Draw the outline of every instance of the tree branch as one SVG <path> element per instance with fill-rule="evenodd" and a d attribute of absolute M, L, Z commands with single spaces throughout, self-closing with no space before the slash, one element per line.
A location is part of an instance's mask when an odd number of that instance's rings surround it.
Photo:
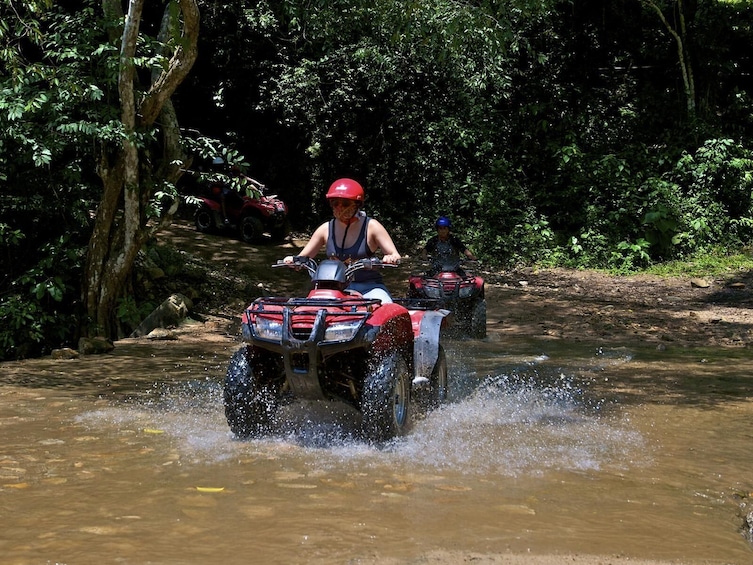
<path fill-rule="evenodd" d="M 179 0 L 183 23 L 181 37 L 176 46 L 168 65 L 153 82 L 140 107 L 140 126 L 146 126 L 151 125 L 159 115 L 166 100 L 168 100 L 190 71 L 198 55 L 199 15 L 197 0 Z"/>

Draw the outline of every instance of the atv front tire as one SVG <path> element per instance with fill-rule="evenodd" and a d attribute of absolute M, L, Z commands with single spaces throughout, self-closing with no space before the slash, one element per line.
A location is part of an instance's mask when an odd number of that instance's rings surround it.
<path fill-rule="evenodd" d="M 253 216 L 246 216 L 241 220 L 240 229 L 240 234 L 243 241 L 247 243 L 255 243 L 260 241 L 263 236 L 263 224 L 259 219 Z"/>
<path fill-rule="evenodd" d="M 407 433 L 411 420 L 411 408 L 410 393 L 412 377 L 405 359 L 400 352 L 394 351 L 375 356 L 370 360 L 364 384 L 361 406 L 363 435 L 366 440 L 373 443 L 383 442 Z"/>
<path fill-rule="evenodd" d="M 263 435 L 269 432 L 279 405 L 279 399 L 270 385 L 261 383 L 258 369 L 254 370 L 251 348 L 243 345 L 232 357 L 227 371 L 224 388 L 224 404 L 226 419 L 233 434 L 242 439 L 250 437 Z"/>

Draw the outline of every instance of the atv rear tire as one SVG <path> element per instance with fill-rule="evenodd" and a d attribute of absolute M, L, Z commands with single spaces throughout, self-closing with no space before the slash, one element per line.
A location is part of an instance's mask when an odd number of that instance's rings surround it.
<path fill-rule="evenodd" d="M 198 231 L 202 233 L 210 233 L 214 231 L 216 227 L 214 217 L 214 212 L 204 204 L 196 211 L 195 218 L 195 224 Z"/>
<path fill-rule="evenodd" d="M 277 243 L 283 241 L 287 237 L 290 232 L 290 225 L 286 220 L 285 223 L 270 230 L 270 233 L 272 241 Z"/>
<path fill-rule="evenodd" d="M 439 345 L 438 355 L 437 360 L 434 366 L 428 383 L 424 386 L 420 386 L 412 390 L 416 407 L 418 411 L 416 415 L 419 419 L 427 415 L 430 411 L 434 410 L 447 400 L 449 387 L 448 386 L 448 372 L 445 352 L 443 346 Z"/>
<path fill-rule="evenodd" d="M 260 382 L 259 377 L 252 364 L 252 352 L 250 347 L 242 346 L 232 357 L 227 371 L 224 388 L 224 405 L 226 418 L 232 432 L 239 438 L 245 438 L 262 435 L 268 433 L 273 422 L 279 405 L 279 399 L 269 385 L 265 385 Z"/>
<path fill-rule="evenodd" d="M 485 299 L 480 299 L 473 307 L 471 314 L 470 327 L 470 333 L 471 337 L 481 339 L 486 337 L 487 333 L 486 325 L 487 323 L 487 307 Z"/>
<path fill-rule="evenodd" d="M 411 404 L 410 393 L 412 377 L 405 359 L 400 352 L 394 351 L 375 356 L 370 360 L 365 381 L 361 405 L 363 435 L 366 440 L 373 443 L 382 442 L 407 433 L 411 420 Z"/>
<path fill-rule="evenodd" d="M 260 241 L 263 236 L 263 224 L 259 219 L 253 216 L 246 216 L 241 220 L 240 229 L 240 234 L 243 241 L 247 243 L 255 243 Z"/>
<path fill-rule="evenodd" d="M 431 409 L 436 408 L 447 400 L 449 391 L 448 376 L 448 367 L 445 352 L 443 346 L 439 345 L 437 362 L 435 363 L 430 380 L 431 388 Z"/>

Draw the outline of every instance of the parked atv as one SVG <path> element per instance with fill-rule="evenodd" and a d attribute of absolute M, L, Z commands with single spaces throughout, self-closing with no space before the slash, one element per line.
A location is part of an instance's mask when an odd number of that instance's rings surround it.
<path fill-rule="evenodd" d="M 255 183 L 260 193 L 258 197 L 250 195 L 242 195 L 236 190 L 220 183 L 214 183 L 197 196 L 200 202 L 195 214 L 195 226 L 200 232 L 209 233 L 227 229 L 236 231 L 246 243 L 256 243 L 261 241 L 265 232 L 270 234 L 273 241 L 282 241 L 289 232 L 287 205 L 275 195 L 264 195 L 264 187 L 259 183 Z M 222 203 L 223 197 L 225 201 L 225 218 Z"/>
<path fill-rule="evenodd" d="M 452 332 L 458 334 L 478 338 L 486 337 L 487 310 L 485 296 L 485 282 L 483 278 L 465 270 L 463 267 L 477 262 L 455 259 L 443 261 L 429 261 L 424 264 L 425 270 L 411 275 L 409 279 L 409 288 L 407 296 L 412 299 L 428 299 L 436 301 L 438 307 L 450 310 L 453 314 Z"/>
<path fill-rule="evenodd" d="M 338 260 L 324 260 L 320 263 L 305 257 L 296 257 L 292 264 L 278 263 L 272 266 L 307 270 L 313 284 L 307 297 L 265 297 L 255 300 L 242 315 L 242 332 L 244 343 L 231 359 L 224 384 L 224 405 L 226 418 L 233 433 L 241 438 L 269 433 L 281 405 L 298 399 L 346 402 L 360 412 L 360 427 L 363 437 L 369 442 L 380 442 L 406 434 L 413 418 L 446 400 L 448 389 L 447 365 L 439 334 L 448 311 L 417 307 L 413 310 L 396 303 L 382 303 L 345 288 L 357 270 L 392 266 L 375 259 L 362 259 L 348 265 Z"/>

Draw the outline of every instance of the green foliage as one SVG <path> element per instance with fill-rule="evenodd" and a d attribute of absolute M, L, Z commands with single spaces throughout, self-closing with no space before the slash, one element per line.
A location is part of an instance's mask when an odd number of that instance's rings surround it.
<path fill-rule="evenodd" d="M 341 5 L 335 2 L 308 12 L 302 3 L 293 11 L 278 13 L 282 28 L 289 24 L 288 33 L 296 34 L 305 17 L 306 40 L 298 52 L 285 51 L 289 58 L 275 69 L 277 77 L 268 82 L 262 99 L 270 110 L 281 114 L 286 125 L 306 133 L 308 158 L 314 203 L 320 203 L 323 190 L 333 178 L 350 174 L 366 184 L 369 210 L 391 224 L 400 224 L 404 239 L 419 239 L 434 215 L 450 208 L 461 218 L 473 216 L 482 186 L 479 178 L 485 165 L 493 165 L 494 144 L 488 138 L 498 110 L 493 106 L 507 98 L 511 83 L 505 55 L 515 34 L 512 22 L 489 17 L 483 8 L 448 3 L 384 2 Z M 407 223 L 399 220 L 414 201 L 424 203 L 420 221 Z"/>
<path fill-rule="evenodd" d="M 236 38 L 213 29 L 220 50 L 213 62 L 222 67 L 222 57 L 237 54 L 220 83 L 223 111 L 231 114 L 231 99 L 253 100 L 253 119 L 271 115 L 299 147 L 297 184 L 292 215 L 305 225 L 315 226 L 327 212 L 321 196 L 333 177 L 353 176 L 366 184 L 368 212 L 379 217 L 408 250 L 425 240 L 437 215 L 448 213 L 473 250 L 488 261 L 509 265 L 538 263 L 631 269 L 690 254 L 701 246 L 717 243 L 736 245 L 746 239 L 750 224 L 747 212 L 730 208 L 732 202 L 748 202 L 744 184 L 747 148 L 739 146 L 739 161 L 729 160 L 718 143 L 706 154 L 694 155 L 705 139 L 718 139 L 720 130 L 751 132 L 750 94 L 733 69 L 745 67 L 742 45 L 751 40 L 751 6 L 704 3 L 684 7 L 693 35 L 686 40 L 705 47 L 695 69 L 699 90 L 706 92 L 695 121 L 689 123 L 678 81 L 652 69 L 677 68 L 677 53 L 656 13 L 637 3 L 608 3 L 596 12 L 583 3 L 510 1 L 463 4 L 441 0 L 420 3 L 408 0 L 396 2 L 259 3 L 250 8 L 237 1 L 209 14 L 207 25 L 212 30 L 214 22 L 239 21 L 243 30 Z M 681 175 L 672 167 L 688 154 L 718 168 Z M 258 77 L 259 89 L 249 89 L 244 79 L 251 69 Z M 727 189 L 711 193 L 699 176 L 712 184 L 720 181 Z M 236 131 L 238 143 L 262 147 Z M 265 54 L 259 44 L 275 46 Z"/>
<path fill-rule="evenodd" d="M 87 162 L 93 163 L 102 114 L 108 119 L 114 115 L 104 100 L 104 87 L 110 80 L 102 52 L 96 52 L 98 34 L 102 33 L 92 2 L 86 2 L 73 14 L 49 2 L 29 2 L 2 3 L 0 17 L 4 24 L 0 32 L 0 167 L 3 172 L 0 199 L 0 243 L 3 247 L 0 305 L 1 318 L 0 343 L 5 358 L 21 357 L 42 352 L 74 339 L 76 334 L 83 252 L 88 236 L 88 225 L 98 197 L 98 180 L 93 171 L 85 168 Z"/>
<path fill-rule="evenodd" d="M 132 331 L 137 328 L 141 321 L 153 311 L 155 307 L 150 301 L 138 303 L 133 296 L 126 296 L 120 298 L 117 303 L 116 316 L 119 322 L 124 325 Z"/>
<path fill-rule="evenodd" d="M 77 337 L 78 328 L 86 323 L 79 304 L 83 282 L 81 258 L 65 264 L 52 255 L 64 236 L 70 249 L 78 252 L 86 248 L 102 195 L 103 179 L 115 179 L 111 185 L 117 187 L 121 170 L 116 156 L 126 137 L 121 117 L 118 77 L 121 56 L 117 44 L 123 22 L 106 18 L 99 0 L 86 0 L 75 4 L 22 0 L 0 4 L 0 169 L 0 240 L 4 245 L 0 296 L 5 305 L 4 314 L 19 322 L 4 338 L 6 343 L 17 342 L 16 353 L 23 356 L 25 339 L 36 351 Z M 138 233 L 173 206 L 178 195 L 170 171 L 183 163 L 165 163 L 162 123 L 136 131 L 132 140 L 140 152 Z M 156 39 L 164 4 L 143 16 L 136 59 L 136 98 L 139 102 L 154 73 L 171 65 L 165 50 L 184 40 L 177 34 L 165 34 L 167 45 Z M 113 248 L 109 256 L 116 256 L 123 243 L 116 234 L 98 244 Z M 24 333 L 22 321 L 30 319 L 31 312 L 41 330 Z M 50 320 L 58 320 L 78 315 L 77 323 L 65 323 L 49 329 Z M 178 4 L 170 1 L 166 7 L 177 16 Z M 49 261 L 55 262 L 55 274 L 48 273 Z M 114 295 L 123 289 L 107 289 Z M 119 229 L 119 217 L 113 224 Z"/>
<path fill-rule="evenodd" d="M 199 136 L 195 138 L 183 138 L 185 149 L 192 157 L 193 163 L 181 183 L 184 189 L 182 196 L 189 205 L 195 204 L 195 197 L 192 193 L 197 186 L 203 186 L 215 184 L 223 184 L 241 194 L 256 197 L 261 196 L 261 190 L 246 174 L 250 166 L 243 154 L 235 148 L 227 145 L 219 140 L 203 136 Z M 210 167 L 214 159 L 222 159 L 222 167 Z"/>
<path fill-rule="evenodd" d="M 21 230 L 13 229 L 7 224 L 0 223 L 0 244 L 9 247 L 17 246 L 25 236 Z"/>
<path fill-rule="evenodd" d="M 651 244 L 646 240 L 641 238 L 634 242 L 623 241 L 617 244 L 617 250 L 612 252 L 610 267 L 622 273 L 628 273 L 640 268 L 644 268 L 650 263 L 650 257 L 648 251 Z"/>
<path fill-rule="evenodd" d="M 748 229 L 753 215 L 753 151 L 731 139 L 709 139 L 692 154 L 685 154 L 679 161 L 674 172 L 678 183 L 685 187 L 685 198 L 692 203 L 695 216 L 688 219 L 695 222 L 702 221 L 704 228 L 704 237 L 699 243 L 703 245 L 739 244 L 748 239 L 753 233 Z"/>
<path fill-rule="evenodd" d="M 25 296 L 14 294 L 3 297 L 0 301 L 0 322 L 2 326 L 0 330 L 0 361 L 29 356 L 39 353 L 41 344 L 45 341 L 45 330 L 50 327 L 54 327 L 57 320 L 55 316 L 49 313 L 40 305 L 36 302 L 28 300 Z"/>
<path fill-rule="evenodd" d="M 748 247 L 741 253 L 729 253 L 724 249 L 712 249 L 708 253 L 698 254 L 683 260 L 670 261 L 654 265 L 646 269 L 647 273 L 665 276 L 682 276 L 691 277 L 714 276 L 732 276 L 753 270 L 753 258 Z"/>
<path fill-rule="evenodd" d="M 686 152 L 678 160 L 674 168 L 666 173 L 663 178 L 650 177 L 643 184 L 646 203 L 643 209 L 643 222 L 646 240 L 651 243 L 652 259 L 668 260 L 679 259 L 723 246 L 737 248 L 745 244 L 753 234 L 751 230 L 753 210 L 753 164 L 751 150 L 731 140 L 712 140 L 707 141 L 694 152 Z"/>
<path fill-rule="evenodd" d="M 74 247 L 69 237 L 61 236 L 57 241 L 44 244 L 37 255 L 40 259 L 28 269 L 10 283 L 0 296 L 0 348 L 2 360 L 32 355 L 62 344 L 71 337 L 71 328 L 75 328 L 76 303 L 78 294 L 77 275 L 81 268 L 82 250 Z"/>

